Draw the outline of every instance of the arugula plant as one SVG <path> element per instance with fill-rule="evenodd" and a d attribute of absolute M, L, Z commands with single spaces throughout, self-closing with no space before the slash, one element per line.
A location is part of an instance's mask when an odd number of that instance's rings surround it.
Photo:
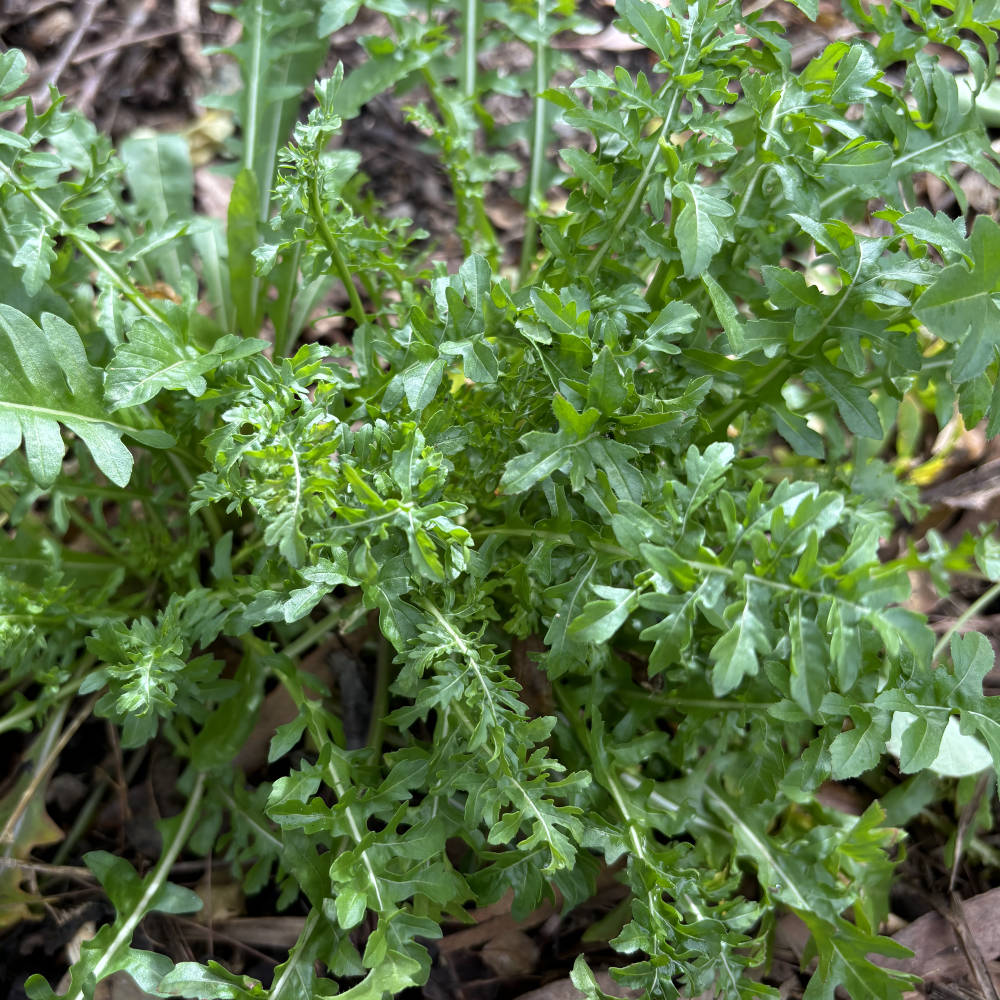
<path fill-rule="evenodd" d="M 163 858 L 143 879 L 120 857 L 85 855 L 118 914 L 82 952 L 63 997 L 90 998 L 102 977 L 123 969 L 153 996 L 382 999 L 427 980 L 440 925 L 512 892 L 515 918 L 554 898 L 566 910 L 591 898 L 602 866 L 617 866 L 632 895 L 609 937 L 623 959 L 613 978 L 654 998 L 777 996 L 752 970 L 766 969 L 776 914 L 794 912 L 809 928 L 809 997 L 899 997 L 913 979 L 878 964 L 904 950 L 880 934 L 904 825 L 930 782 L 1000 764 L 1000 710 L 981 685 L 994 656 L 981 634 L 936 636 L 907 603 L 910 571 L 928 571 L 943 592 L 956 572 L 986 581 L 979 607 L 1000 592 L 1000 550 L 989 532 L 949 549 L 935 534 L 900 559 L 880 561 L 879 542 L 917 508 L 915 492 L 883 459 L 904 401 L 932 399 L 937 417 L 1000 429 L 1000 226 L 983 215 L 971 226 L 916 206 L 913 176 L 929 171 L 951 185 L 954 162 L 1000 180 L 974 100 L 995 78 L 997 12 L 988 5 L 846 3 L 861 37 L 833 43 L 798 71 L 779 26 L 733 2 L 618 0 L 619 22 L 656 56 L 650 74 L 588 72 L 567 88 L 549 88 L 553 32 L 581 25 L 567 3 L 434 6 L 423 19 L 395 0 L 368 3 L 391 30 L 364 40 L 366 62 L 315 83 L 315 107 L 284 142 L 332 32 L 353 19 L 360 3 L 253 1 L 233 9 L 245 32 L 233 51 L 246 81 L 231 107 L 244 136 L 226 225 L 197 215 L 184 143 L 174 136 L 128 139 L 119 152 L 59 100 L 0 137 L 0 430 L 2 730 L 40 728 L 32 758 L 44 775 L 73 698 L 119 727 L 126 751 L 160 738 L 183 763 L 186 807 L 165 832 Z M 180 962 L 130 947 L 133 932 L 147 911 L 190 912 L 199 900 L 166 878 L 182 849 L 226 857 L 250 894 L 267 886 L 308 915 L 299 939 L 265 986 L 213 962 Z M 329 142 L 366 101 L 389 87 L 413 93 L 413 118 L 442 154 L 467 255 L 456 271 L 426 256 L 419 231 L 379 215 L 362 195 L 359 154 Z M 505 270 L 484 210 L 485 180 L 504 162 L 486 107 L 496 87 L 526 95 L 529 225 L 519 271 Z M 303 655 L 363 622 L 377 612 L 373 707 L 367 746 L 348 746 L 337 698 L 302 667 Z M 268 683 L 280 683 L 298 708 L 269 745 L 277 780 L 251 782 L 231 764 L 252 731 Z M 54 837 L 32 786 L 5 811 L 4 850 L 16 858 Z M 534 45 L 536 64 L 525 79 L 482 74 L 474 53 L 515 37 Z M 819 802 L 822 782 L 862 777 L 891 793 L 854 818 Z M 350 348 L 324 346 L 303 336 L 334 294 L 345 296 Z M 22 106 L 23 56 L 0 55 L 0 113 Z M 528 705 L 512 672 L 511 651 L 527 646 L 543 696 Z M 969 66 L 961 88 L 927 47 L 952 48 Z M 557 153 L 547 127 L 554 114 L 584 136 Z M 572 981 L 591 1000 L 605 996 L 581 956 Z M 0 887 L 28 915 L 36 901 L 8 878 Z M 550 181 L 568 194 L 559 212 L 544 209 Z M 33 1000 L 56 996 L 38 975 L 26 984 Z M 903 784 L 884 777 L 892 750 Z"/>

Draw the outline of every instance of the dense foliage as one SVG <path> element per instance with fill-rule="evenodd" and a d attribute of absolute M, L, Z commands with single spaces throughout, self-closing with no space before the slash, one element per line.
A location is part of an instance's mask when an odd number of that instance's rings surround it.
<path fill-rule="evenodd" d="M 880 560 L 880 544 L 917 501 L 889 458 L 901 401 L 919 399 L 938 414 L 1000 429 L 1000 226 L 987 216 L 972 225 L 915 206 L 913 175 L 936 173 L 966 206 L 949 169 L 959 162 L 1000 183 L 974 98 L 994 78 L 999 8 L 989 3 L 845 3 L 862 34 L 830 45 L 795 72 L 779 26 L 733 2 L 618 0 L 619 24 L 656 54 L 651 74 L 588 72 L 568 88 L 548 88 L 564 57 L 549 44 L 565 28 L 586 29 L 566 2 L 435 5 L 427 18 L 397 0 L 370 2 L 392 31 L 364 39 L 366 62 L 316 83 L 309 117 L 293 125 L 333 32 L 356 17 L 359 3 L 248 0 L 237 9 L 244 90 L 217 102 L 233 110 L 243 134 L 226 225 L 195 213 L 187 146 L 177 135 L 131 137 L 118 149 L 59 101 L 0 136 L 0 500 L 0 630 L 5 708 L 0 730 L 38 728 L 32 759 L 49 760 L 75 701 L 118 726 L 126 750 L 164 739 L 183 763 L 187 808 L 165 826 L 161 861 L 142 879 L 124 859 L 96 851 L 84 857 L 118 914 L 84 948 L 64 997 L 81 1000 L 118 969 L 156 996 L 380 999 L 426 981 L 440 924 L 513 889 L 516 916 L 555 896 L 566 909 L 591 898 L 601 866 L 618 864 L 632 895 L 611 942 L 623 957 L 614 979 L 651 997 L 778 995 L 745 973 L 767 962 L 776 913 L 791 911 L 807 923 L 817 964 L 806 997 L 897 997 L 912 980 L 876 964 L 903 949 L 880 934 L 903 825 L 942 778 L 1000 764 L 1000 709 L 981 687 L 994 655 L 981 634 L 936 638 L 923 617 L 905 608 L 912 570 L 929 570 L 942 591 L 956 571 L 1000 581 L 1000 552 L 989 534 L 950 550 L 935 536 L 902 559 Z M 226 857 L 252 894 L 267 886 L 309 914 L 300 938 L 267 987 L 228 971 L 131 948 L 132 934 L 147 911 L 190 912 L 199 898 L 166 879 L 180 851 Z M 413 91 L 413 120 L 439 152 L 450 181 L 466 260 L 451 274 L 405 220 L 383 218 L 365 193 L 358 154 L 330 139 L 385 88 Z M 300 662 L 327 634 L 354 628 L 377 610 L 373 708 L 366 740 L 346 739 L 339 703 Z M 530 221 L 520 273 L 505 268 L 483 204 L 487 180 L 515 164 L 501 147 L 520 135 L 532 152 L 523 198 Z M 283 685 L 299 711 L 271 740 L 272 781 L 249 782 L 233 764 L 270 684 Z M 889 744 L 899 761 L 890 819 L 877 801 L 858 819 L 819 803 L 818 788 L 885 768 Z M 7 815 L 4 849 L 21 857 L 43 840 L 44 813 L 35 801 Z M 515 37 L 533 46 L 534 66 L 522 76 L 481 71 L 475 55 Z M 506 133 L 493 126 L 483 102 L 492 91 L 532 96 L 530 117 Z M 307 338 L 316 314 L 342 294 L 350 349 Z M 0 56 L 0 111 L 19 110 L 25 60 L 14 50 Z M 36 901 L 2 872 L 3 895 L 29 916 Z M 550 137 L 555 116 L 583 138 L 557 154 Z M 927 47 L 956 51 L 970 72 L 958 81 Z M 572 978 L 590 1000 L 604 996 L 581 957 Z M 517 649 L 537 689 L 523 698 L 511 662 Z M 27 985 L 34 1000 L 56 996 L 40 975 Z"/>

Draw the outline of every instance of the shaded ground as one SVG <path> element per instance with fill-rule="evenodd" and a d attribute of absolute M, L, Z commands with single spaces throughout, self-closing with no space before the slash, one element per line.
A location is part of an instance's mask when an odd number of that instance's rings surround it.
<path fill-rule="evenodd" d="M 199 108 L 199 96 L 234 86 L 234 68 L 226 58 L 204 56 L 203 47 L 232 43 L 239 24 L 193 0 L 82 0 L 72 7 L 49 0 L 8 0 L 0 16 L 0 41 L 26 50 L 32 72 L 29 91 L 42 101 L 53 83 L 116 139 L 140 127 L 188 134 L 197 162 L 197 188 L 201 211 L 224 215 L 230 182 L 215 170 L 233 126 L 229 118 Z M 0 920 L 0 989 L 16 999 L 25 973 L 43 972 L 55 983 L 79 943 L 112 914 L 79 857 L 87 850 L 104 849 L 124 855 L 142 871 L 157 859 L 159 842 L 153 821 L 178 810 L 176 763 L 162 743 L 124 759 L 111 726 L 86 718 L 68 744 L 44 799 L 57 831 L 40 831 L 35 864 L 24 867 L 24 881 L 44 894 L 47 906 L 32 919 Z M 992 830 L 991 804 L 996 794 L 971 780 L 950 791 L 946 802 L 927 798 L 917 811 L 888 929 L 917 953 L 904 967 L 929 979 L 928 996 L 957 998 L 984 995 L 990 974 L 1000 983 L 999 840 L 991 831 L 965 837 L 965 852 L 950 896 L 955 826 L 968 833 L 977 812 L 982 827 Z M 563 918 L 550 906 L 516 922 L 503 903 L 474 913 L 473 926 L 452 928 L 438 945 L 432 979 L 418 995 L 427 998 L 558 1000 L 567 995 L 564 976 L 582 944 L 596 967 L 614 960 L 604 941 L 613 936 L 625 890 L 608 871 L 595 898 Z M 171 880 L 197 888 L 207 905 L 197 921 L 155 914 L 143 923 L 135 943 L 185 959 L 216 958 L 265 982 L 302 929 L 303 917 L 293 909 L 279 915 L 268 892 L 245 900 L 228 871 L 209 860 L 175 865 Z M 955 419 L 941 427 L 931 413 L 918 407 L 904 447 L 889 456 L 922 487 L 929 512 L 918 525 L 903 525 L 885 547 L 894 554 L 922 543 L 931 527 L 953 541 L 1000 516 L 1000 445 Z M 382 96 L 346 127 L 343 142 L 361 152 L 373 195 L 390 210 L 429 231 L 437 254 L 451 261 L 458 257 L 448 180 L 405 117 L 400 101 Z M 917 578 L 913 603 L 942 633 L 960 619 L 1000 642 L 1000 604 L 979 602 L 985 585 L 972 579 L 944 599 Z M 583 66 L 649 68 L 650 58 L 611 28 L 612 8 L 594 0 L 586 11 L 605 28 L 598 36 L 568 40 Z M 363 630 L 316 650 L 314 664 L 363 718 L 368 710 L 364 685 L 349 686 L 369 634 Z M 775 4 L 774 16 L 787 22 L 798 66 L 831 41 L 854 33 L 832 4 L 824 5 L 817 25 L 810 25 L 790 7 Z M 802 926 L 790 916 L 781 920 L 769 980 L 793 997 L 801 995 Z M 523 226 L 519 205 L 510 193 L 523 179 L 515 173 L 490 186 L 487 211 L 512 261 L 517 259 Z M 239 762 L 250 778 L 266 779 L 266 742 L 285 709 L 274 696 Z M 30 741 L 23 733 L 0 736 L 7 799 L 20 788 L 18 773 Z M 829 802 L 860 814 L 871 799 L 889 790 L 858 782 L 825 788 Z M 377 19 L 363 19 L 336 35 L 329 62 L 358 63 L 357 35 L 379 30 Z M 996 214 L 998 193 L 969 173 L 960 178 L 974 213 Z M 959 207 L 947 186 L 931 179 L 918 192 L 929 207 L 955 215 Z M 498 98 L 490 110 L 497 120 L 525 118 L 526 110 L 515 98 Z M 102 1000 L 126 1000 L 139 996 L 127 981 L 107 983 Z M 512 45 L 501 57 L 521 61 L 531 54 Z"/>

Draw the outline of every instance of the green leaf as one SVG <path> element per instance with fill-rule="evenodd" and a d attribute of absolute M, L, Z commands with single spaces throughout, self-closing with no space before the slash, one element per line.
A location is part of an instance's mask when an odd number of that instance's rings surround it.
<path fill-rule="evenodd" d="M 926 208 L 921 206 L 895 220 L 896 227 L 903 232 L 910 234 L 941 249 L 960 255 L 967 255 L 969 251 L 966 235 L 965 221 L 961 218 L 952 219 L 943 212 L 932 213 Z"/>
<path fill-rule="evenodd" d="M 430 60 L 433 53 L 431 47 L 414 41 L 401 44 L 385 39 L 366 61 L 347 74 L 334 102 L 334 112 L 345 120 L 356 118 L 364 104 L 393 86 L 414 71 L 426 65 Z"/>
<path fill-rule="evenodd" d="M 415 362 L 400 374 L 407 401 L 413 413 L 420 413 L 434 399 L 445 370 L 445 361 L 439 357 L 428 361 Z"/>
<path fill-rule="evenodd" d="M 893 162 L 893 150 L 888 144 L 878 141 L 866 141 L 859 137 L 849 141 L 826 158 L 821 165 L 824 175 L 839 185 L 862 185 L 880 179 L 887 174 Z"/>
<path fill-rule="evenodd" d="M 622 625 L 637 603 L 637 593 L 632 589 L 609 587 L 595 587 L 594 589 L 604 599 L 589 602 L 585 605 L 581 614 L 574 619 L 569 629 L 569 636 L 578 641 L 598 643 L 606 642 Z"/>
<path fill-rule="evenodd" d="M 639 0 L 619 0 L 616 10 L 631 30 L 651 50 L 663 59 L 667 59 L 673 46 L 673 39 L 665 12 L 653 4 Z"/>
<path fill-rule="evenodd" d="M 722 244 L 723 234 L 719 227 L 719 221 L 731 217 L 735 211 L 729 203 L 709 193 L 702 187 L 682 182 L 674 186 L 674 195 L 684 202 L 676 220 L 675 233 L 686 277 L 697 278 L 705 271 Z"/>
<path fill-rule="evenodd" d="M 625 400 L 627 392 L 622 373 L 608 347 L 605 346 L 598 355 L 593 367 L 588 385 L 588 402 L 606 416 L 615 415 Z"/>
<path fill-rule="evenodd" d="M 163 389 L 182 390 L 197 398 L 204 394 L 207 386 L 204 376 L 225 362 L 259 353 L 267 346 L 262 340 L 245 340 L 235 335 L 225 335 L 217 341 L 209 353 L 202 354 L 192 347 L 184 345 L 179 336 L 161 324 L 141 318 L 129 329 L 127 343 L 119 344 L 107 369 L 104 396 L 111 410 L 149 402 Z"/>
<path fill-rule="evenodd" d="M 883 432 L 878 413 L 864 388 L 853 383 L 848 374 L 837 369 L 827 363 L 819 363 L 803 372 L 805 378 L 818 384 L 825 395 L 833 401 L 848 430 L 857 435 L 880 440 Z"/>
<path fill-rule="evenodd" d="M 227 216 L 227 239 L 230 289 L 235 307 L 236 320 L 245 337 L 256 337 L 260 326 L 260 305 L 257 300 L 258 286 L 254 276 L 254 260 L 251 253 L 259 246 L 258 223 L 258 208 L 260 197 L 256 176 L 251 169 L 244 167 L 237 175 L 230 197 Z"/>
<path fill-rule="evenodd" d="M 757 590 L 748 579 L 746 587 L 746 600 L 741 609 L 737 606 L 735 621 L 710 650 L 710 656 L 714 663 L 712 671 L 712 686 L 714 694 L 719 697 L 727 694 L 739 686 L 746 677 L 756 675 L 759 668 L 758 654 L 769 650 L 771 646 L 767 630 L 757 608 L 759 600 L 756 595 Z"/>
<path fill-rule="evenodd" d="M 894 958 L 905 958 L 911 955 L 908 949 L 888 938 L 869 935 L 848 921 L 839 918 L 832 927 L 806 911 L 798 914 L 812 932 L 819 958 L 819 966 L 805 990 L 804 1000 L 833 1000 L 837 986 L 842 986 L 849 996 L 869 997 L 873 1000 L 900 1000 L 905 990 L 911 990 L 917 981 L 915 976 L 881 968 L 871 961 L 871 955 L 884 955 Z"/>
<path fill-rule="evenodd" d="M 211 959 L 205 966 L 194 962 L 182 962 L 174 966 L 170 973 L 158 984 L 158 991 L 161 995 L 196 998 L 200 1000 L 250 1000 L 267 997 L 268 993 L 259 983 L 247 976 L 233 974 Z"/>
<path fill-rule="evenodd" d="M 829 689 L 829 655 L 820 630 L 813 618 L 804 613 L 800 603 L 789 612 L 789 631 L 791 642 L 790 665 L 790 692 L 793 698 L 809 716 L 815 716 L 823 696 Z"/>
<path fill-rule="evenodd" d="M 150 229 L 163 230 L 170 220 L 186 219 L 191 216 L 194 184 L 189 148 L 184 136 L 162 133 L 151 135 L 133 136 L 122 142 L 120 152 L 125 168 L 125 175 L 136 211 Z M 182 284 L 182 269 L 180 247 L 182 241 L 175 239 L 150 255 L 161 268 L 168 283 L 178 290 Z"/>
<path fill-rule="evenodd" d="M 563 431 L 557 434 L 532 431 L 522 437 L 521 442 L 527 450 L 525 454 L 516 456 L 507 462 L 500 482 L 500 488 L 508 493 L 514 494 L 522 492 L 549 476 L 571 460 L 573 451 L 582 443 L 569 438 Z"/>
<path fill-rule="evenodd" d="M 933 333 L 946 341 L 960 343 L 952 375 L 954 382 L 964 382 L 979 374 L 992 359 L 995 347 L 1000 346 L 1000 309 L 992 298 L 1000 289 L 1000 227 L 989 216 L 977 216 L 970 239 L 972 265 L 954 264 L 944 269 L 917 301 L 914 313 Z"/>
<path fill-rule="evenodd" d="M 5 96 L 19 89 L 29 76 L 26 66 L 26 58 L 23 52 L 13 47 L 0 54 L 0 96 Z"/>
<path fill-rule="evenodd" d="M 99 468 L 115 484 L 124 488 L 130 477 L 134 460 L 120 438 L 131 428 L 108 420 L 101 398 L 99 370 L 90 365 L 78 332 L 60 317 L 44 312 L 40 328 L 29 317 L 10 306 L 0 304 L 0 459 L 5 458 L 23 442 L 31 474 L 40 485 L 50 485 L 60 473 L 66 448 L 59 429 L 62 424 L 86 444 Z"/>
<path fill-rule="evenodd" d="M 856 777 L 876 766 L 884 751 L 889 733 L 888 720 L 884 713 L 871 713 L 859 708 L 851 711 L 854 728 L 838 733 L 830 747 L 834 778 L 839 780 Z"/>
<path fill-rule="evenodd" d="M 741 319 L 735 305 L 732 300 L 722 287 L 709 273 L 705 272 L 700 276 L 707 289 L 717 316 L 727 335 L 732 352 L 739 356 L 745 352 L 745 333 Z"/>
<path fill-rule="evenodd" d="M 16 240 L 17 248 L 11 260 L 12 265 L 22 270 L 22 279 L 25 289 L 30 296 L 36 296 L 50 277 L 51 265 L 57 260 L 53 237 L 40 217 L 30 223 L 14 223 L 7 228 L 10 236 Z"/>

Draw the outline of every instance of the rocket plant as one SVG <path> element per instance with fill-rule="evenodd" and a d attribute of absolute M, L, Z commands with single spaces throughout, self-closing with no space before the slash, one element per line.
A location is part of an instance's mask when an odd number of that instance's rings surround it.
<path fill-rule="evenodd" d="M 969 227 L 955 163 L 1000 181 L 977 104 L 995 79 L 999 9 L 987 2 L 845 0 L 857 32 L 795 67 L 781 25 L 733 0 L 618 0 L 618 26 L 649 48 L 646 72 L 588 70 L 567 86 L 551 85 L 568 56 L 551 42 L 562 30 L 588 30 L 568 1 L 363 5 L 385 28 L 361 39 L 363 62 L 319 79 L 331 34 L 358 16 L 359 2 L 251 0 L 229 10 L 245 29 L 230 53 L 243 73 L 243 90 L 217 99 L 241 129 L 227 219 L 197 212 L 187 146 L 179 135 L 135 136 L 113 145 L 57 96 L 43 113 L 16 95 L 27 74 L 18 51 L 0 54 L 0 112 L 22 112 L 23 128 L 0 132 L 0 624 L 2 731 L 24 729 L 41 783 L 81 711 L 111 721 L 128 756 L 158 739 L 180 763 L 184 810 L 163 825 L 163 856 L 144 876 L 107 851 L 83 855 L 116 913 L 82 949 L 62 998 L 91 998 L 100 980 L 122 969 L 154 997 L 381 1000 L 427 981 L 441 928 L 509 893 L 515 919 L 554 899 L 563 913 L 592 899 L 601 870 L 612 869 L 630 892 L 605 935 L 620 956 L 612 978 L 650 998 L 778 996 L 765 979 L 777 916 L 794 913 L 809 929 L 807 997 L 899 997 L 914 979 L 879 964 L 906 951 L 881 933 L 907 822 L 956 775 L 989 774 L 1000 762 L 1000 707 L 982 689 L 994 652 L 980 633 L 937 635 L 908 604 L 911 572 L 927 572 L 943 593 L 957 573 L 982 581 L 980 607 L 1000 591 L 1000 549 L 991 530 L 950 547 L 935 533 L 891 559 L 879 547 L 920 505 L 896 451 L 902 408 L 927 405 L 937 419 L 1000 430 L 1000 226 L 982 215 Z M 168 877 L 178 856 L 225 858 L 249 895 L 270 888 L 280 907 L 308 915 L 298 941 L 263 984 L 214 962 L 180 961 L 132 945 L 146 912 L 190 913 L 201 900 Z M 451 269 L 407 220 L 385 215 L 365 192 L 362 154 L 335 137 L 376 95 L 400 92 L 448 178 L 463 261 Z M 305 655 L 371 620 L 371 724 L 362 745 L 345 737 L 342 699 L 302 666 Z M 518 136 L 527 151 L 524 254 L 507 262 L 485 209 L 489 180 L 517 166 L 507 147 Z M 270 741 L 270 781 L 232 766 L 274 684 L 297 706 Z M 40 840 L 39 782 L 6 801 L 3 851 L 23 859 Z M 534 64 L 522 74 L 483 70 L 477 56 L 514 39 L 533 48 Z M 913 180 L 926 172 L 950 185 L 961 213 L 956 219 L 918 204 Z M 824 782 L 857 780 L 871 803 L 860 817 L 839 812 L 819 792 Z M 487 112 L 490 94 L 522 95 L 525 119 L 503 131 Z M 0 893 L 21 919 L 38 914 L 38 900 L 4 869 Z M 524 649 L 540 696 L 524 697 L 511 660 Z M 572 981 L 589 1000 L 606 996 L 581 956 Z M 349 346 L 315 337 L 318 316 L 336 318 Z M 32 1000 L 57 996 L 40 974 L 26 983 Z M 958 80 L 937 57 L 946 48 L 968 67 Z M 796 2 L 814 20 L 817 0 Z"/>

